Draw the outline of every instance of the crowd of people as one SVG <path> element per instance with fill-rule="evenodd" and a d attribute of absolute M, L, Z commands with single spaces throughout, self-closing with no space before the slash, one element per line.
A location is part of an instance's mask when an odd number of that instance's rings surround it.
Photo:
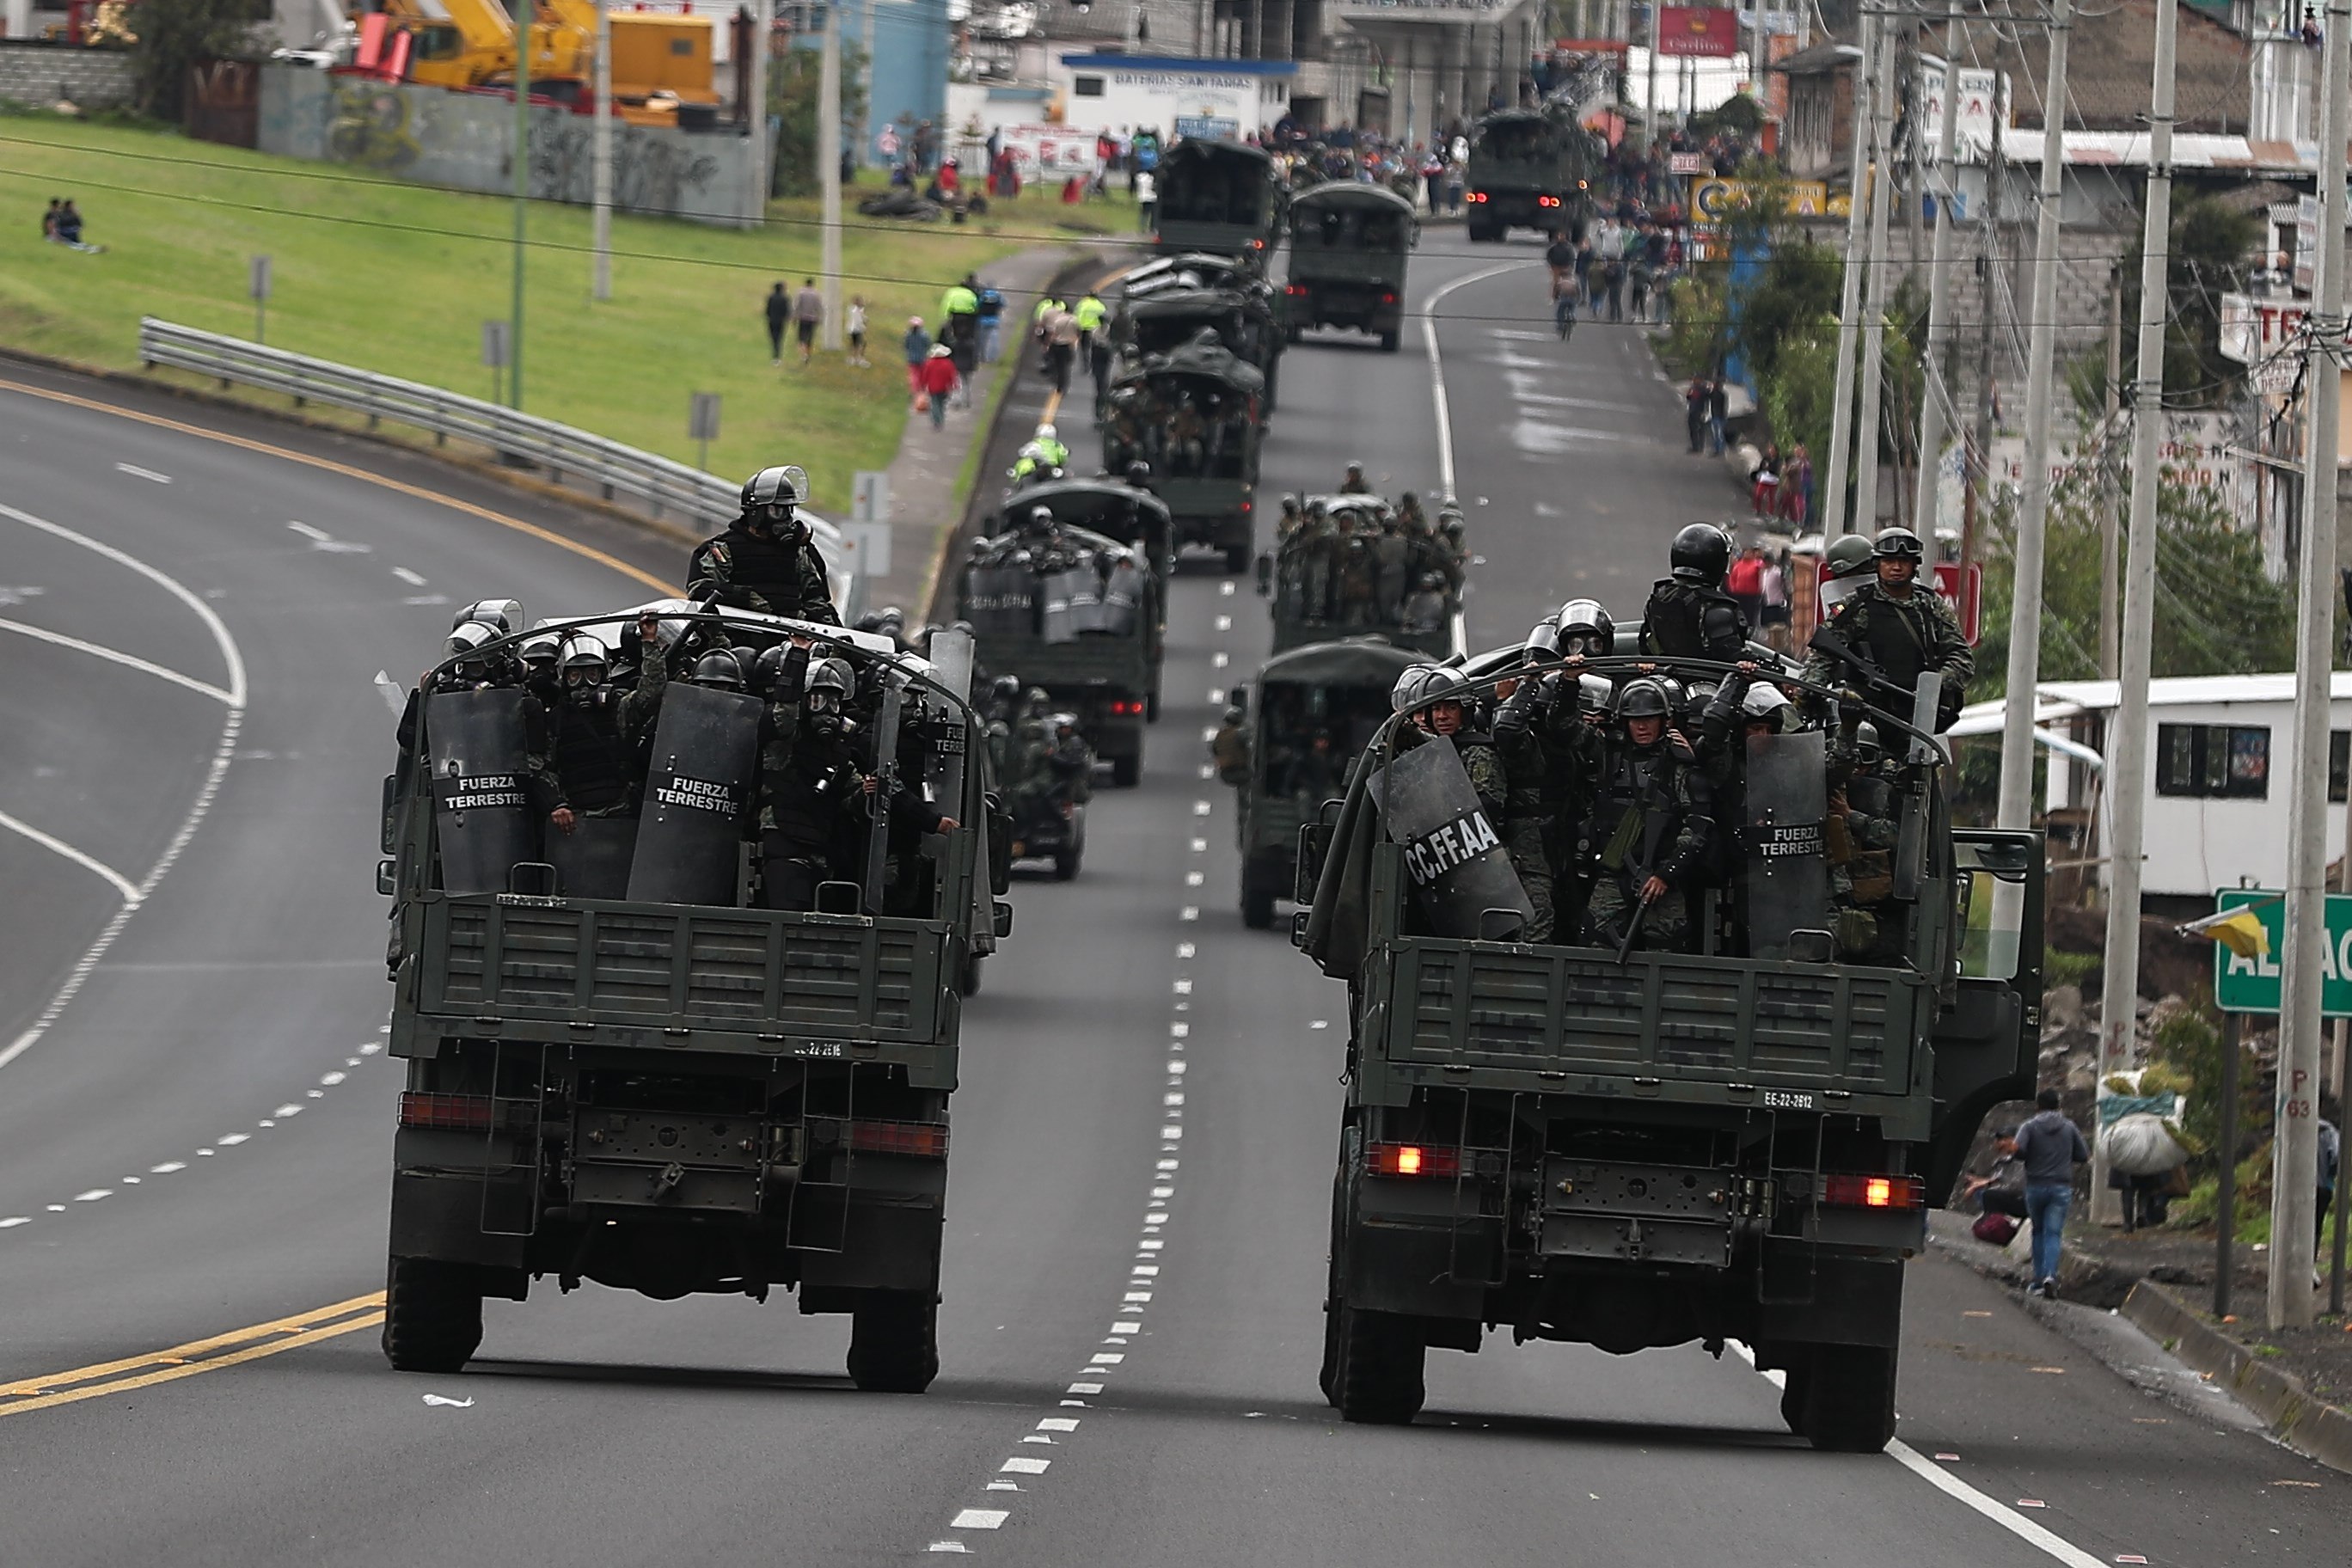
<path fill-rule="evenodd" d="M 1616 649 L 1615 623 L 1597 601 L 1572 600 L 1530 634 L 1522 673 L 1496 684 L 1490 696 L 1443 666 L 1418 666 L 1399 679 L 1391 702 L 1409 721 L 1401 744 L 1451 738 L 1535 911 L 1522 940 L 1681 951 L 1699 941 L 1703 894 L 1720 889 L 1730 943 L 1742 942 L 1744 886 L 1737 858 L 1747 822 L 1747 742 L 1813 728 L 1826 731 L 1828 817 L 1822 836 L 1836 952 L 1849 962 L 1889 962 L 1900 956 L 1901 926 L 1886 917 L 1896 831 L 1894 771 L 1860 700 L 1823 701 L 1799 686 L 1797 701 L 1768 672 L 1742 604 L 1725 588 L 1734 553 L 1728 534 L 1702 522 L 1675 536 L 1669 576 L 1657 584 L 1645 607 L 1637 647 L 1658 662 L 1598 675 L 1586 667 Z M 1933 671 L 1949 691 L 1944 713 L 1955 713 L 1973 664 L 1948 610 L 1916 577 L 1925 553 L 1916 535 L 1893 528 L 1879 535 L 1830 624 L 1844 635 L 1813 652 L 1803 681 L 1872 701 Z M 1675 660 L 1729 667 L 1677 676 Z"/>
<path fill-rule="evenodd" d="M 1350 463 L 1338 494 L 1328 497 L 1283 496 L 1273 552 L 1261 563 L 1262 588 L 1271 591 L 1277 620 L 1347 630 L 1396 628 L 1410 636 L 1440 632 L 1459 606 L 1469 559 L 1463 510 L 1451 497 L 1443 498 L 1433 521 L 1413 491 L 1402 492 L 1394 507 L 1372 492 L 1361 463 Z"/>

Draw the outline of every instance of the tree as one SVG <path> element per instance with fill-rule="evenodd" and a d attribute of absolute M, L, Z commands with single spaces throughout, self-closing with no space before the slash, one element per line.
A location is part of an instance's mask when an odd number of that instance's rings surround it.
<path fill-rule="evenodd" d="M 2220 297 L 2243 287 L 2250 256 L 2263 237 L 2263 219 L 2210 197 L 2196 197 L 2173 210 L 2168 270 L 2168 321 L 2167 324 L 2164 374 L 2168 407 L 2214 407 L 2231 402 L 2242 368 L 2220 354 Z M 2137 336 L 2131 326 L 2139 318 L 2137 268 L 2126 268 L 2123 304 L 2124 321 L 2123 373 L 2126 379 L 2137 375 Z"/>
<path fill-rule="evenodd" d="M 132 17 L 138 38 L 134 53 L 137 102 L 142 112 L 174 122 L 184 118 L 185 91 L 192 68 L 205 60 L 234 57 L 251 48 L 254 25 L 269 17 L 266 0 L 142 0 Z"/>
<path fill-rule="evenodd" d="M 770 73 L 771 113 L 779 121 L 771 167 L 771 195 L 783 197 L 815 195 L 823 183 L 818 163 L 818 109 L 821 83 L 821 50 L 794 47 L 772 62 Z M 855 40 L 844 38 L 840 46 L 840 99 L 844 146 L 849 145 L 853 127 L 864 121 L 864 51 Z"/>

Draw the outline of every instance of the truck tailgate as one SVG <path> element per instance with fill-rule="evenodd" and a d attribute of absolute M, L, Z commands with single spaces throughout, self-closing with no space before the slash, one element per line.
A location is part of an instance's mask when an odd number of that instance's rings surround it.
<path fill-rule="evenodd" d="M 1527 1078 L 1527 1088 L 1559 1090 L 1563 1075 L 1580 1080 L 1564 1087 L 1613 1093 L 1662 1089 L 1667 1097 L 1790 1109 L 1816 1109 L 1816 1096 L 1905 1097 L 1913 1089 L 1912 1015 L 1920 996 L 1907 973 L 1637 952 L 1622 967 L 1599 950 L 1487 944 L 1416 937 L 1393 944 L 1387 1053 L 1392 1066 L 1428 1068 L 1425 1081 L 1458 1083 L 1488 1068 Z"/>

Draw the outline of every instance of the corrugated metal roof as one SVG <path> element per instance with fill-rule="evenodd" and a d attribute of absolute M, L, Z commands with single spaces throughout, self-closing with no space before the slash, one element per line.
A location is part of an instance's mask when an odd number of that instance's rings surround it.
<path fill-rule="evenodd" d="M 2289 703 L 2294 699 L 2296 677 L 2291 672 L 2151 679 L 2148 699 L 2150 709 L 2227 703 Z M 2112 680 L 2044 682 L 2038 687 L 2033 721 L 2038 725 L 2094 712 L 2112 711 L 2119 703 L 2119 682 Z M 1966 706 L 1948 732 L 1956 736 L 1981 735 L 2000 731 L 2007 700 L 1998 699 Z M 2334 671 L 2331 678 L 2331 700 L 2337 702 L 2352 701 L 2352 671 Z"/>

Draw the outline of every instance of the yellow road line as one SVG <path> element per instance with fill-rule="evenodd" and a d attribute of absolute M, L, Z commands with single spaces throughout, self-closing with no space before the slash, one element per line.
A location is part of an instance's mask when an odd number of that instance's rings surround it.
<path fill-rule="evenodd" d="M 349 478 L 484 520 L 555 545 L 613 570 L 667 597 L 676 595 L 675 585 L 596 548 L 503 513 L 333 460 L 93 399 L 0 378 L 0 389 L 114 416 L 268 456 Z"/>
<path fill-rule="evenodd" d="M 384 1293 L 377 1292 L 160 1351 L 0 1386 L 0 1418 L 146 1387 L 279 1353 L 382 1324 Z"/>

